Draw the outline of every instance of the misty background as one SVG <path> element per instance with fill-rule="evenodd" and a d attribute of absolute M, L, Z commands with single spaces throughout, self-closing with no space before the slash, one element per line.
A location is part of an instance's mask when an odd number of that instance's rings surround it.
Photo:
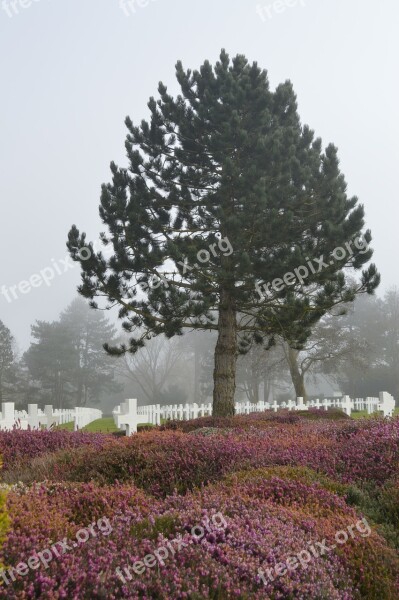
<path fill-rule="evenodd" d="M 399 6 L 392 0 L 377 2 L 354 0 L 305 0 L 279 12 L 270 1 L 226 0 L 149 0 L 147 6 L 123 9 L 119 0 L 35 0 L 25 8 L 17 1 L 17 13 L 0 1 L 1 98 L 0 125 L 0 205 L 0 285 L 10 289 L 44 270 L 52 268 L 55 278 L 28 291 L 0 294 L 0 318 L 15 338 L 20 357 L 29 349 L 34 321 L 56 322 L 75 298 L 80 278 L 78 265 L 68 261 L 65 243 L 70 226 L 74 223 L 94 241 L 103 229 L 98 214 L 100 184 L 110 180 L 109 161 L 125 166 L 125 118 L 128 114 L 136 124 L 148 116 L 147 100 L 157 94 L 158 81 L 163 81 L 173 96 L 178 90 L 173 67 L 180 58 L 185 68 L 198 68 L 206 58 L 215 63 L 223 46 L 231 56 L 241 52 L 267 70 L 272 87 L 290 78 L 296 91 L 301 118 L 322 138 L 324 147 L 331 141 L 338 147 L 342 170 L 348 182 L 348 193 L 365 205 L 367 227 L 372 229 L 375 262 L 383 278 L 377 294 L 381 299 L 399 282 L 395 245 L 399 213 L 397 195 L 398 134 L 397 103 L 398 90 L 397 73 Z M 155 351 L 170 368 L 161 400 L 173 402 L 207 398 L 207 376 L 212 377 L 206 354 L 214 342 L 208 337 L 198 352 L 191 345 L 201 345 L 202 334 L 189 335 L 182 350 L 180 339 L 172 349 Z M 240 367 L 239 392 L 243 398 L 254 398 L 254 378 L 259 377 L 258 393 L 265 394 L 270 383 L 279 397 L 289 394 L 290 384 L 280 349 L 260 362 L 267 365 L 268 384 L 263 373 L 245 377 L 245 365 Z M 124 374 L 114 373 L 116 379 L 129 387 L 102 391 L 97 400 L 106 404 L 110 393 L 115 400 L 134 392 L 143 404 L 149 401 L 141 383 L 129 377 L 129 364 Z M 375 317 L 377 309 L 371 300 L 370 309 L 362 323 L 381 322 Z M 328 382 L 323 374 L 327 393 L 340 389 L 340 381 Z M 367 330 L 361 338 L 371 344 L 379 332 Z M 115 326 L 116 339 L 121 334 L 115 315 L 105 314 Z M 63 401 L 68 402 L 79 391 L 70 389 Z M 396 316 L 385 328 L 391 332 Z M 382 304 L 378 307 L 382 319 L 385 312 Z M 340 368 L 338 361 L 329 373 Z M 359 359 L 352 351 L 353 363 Z"/>

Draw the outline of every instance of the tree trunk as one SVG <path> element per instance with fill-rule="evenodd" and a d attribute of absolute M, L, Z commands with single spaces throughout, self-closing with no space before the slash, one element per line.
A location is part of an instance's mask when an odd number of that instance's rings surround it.
<path fill-rule="evenodd" d="M 259 402 L 259 388 L 260 384 L 258 372 L 256 367 L 251 368 L 251 372 L 252 398 L 252 402 L 256 404 Z"/>
<path fill-rule="evenodd" d="M 199 404 L 200 400 L 200 399 L 199 376 L 200 374 L 200 355 L 199 350 L 195 344 L 194 346 L 194 402 Z"/>
<path fill-rule="evenodd" d="M 83 384 L 80 376 L 79 374 L 79 378 L 77 392 L 77 402 L 76 406 L 78 407 L 82 406 L 83 385 Z"/>
<path fill-rule="evenodd" d="M 220 298 L 218 339 L 215 347 L 214 366 L 213 416 L 220 417 L 233 416 L 235 411 L 234 402 L 236 382 L 235 380 L 236 372 L 237 350 L 237 331 L 236 312 L 232 296 L 226 291 L 222 289 Z"/>
<path fill-rule="evenodd" d="M 270 381 L 269 381 L 266 376 L 264 379 L 263 396 L 263 400 L 264 402 L 268 402 L 269 401 L 270 391 Z"/>
<path fill-rule="evenodd" d="M 305 374 L 300 371 L 297 360 L 299 351 L 288 347 L 288 360 L 290 372 L 293 384 L 295 389 L 296 397 L 302 397 L 305 403 L 307 400 L 307 393 L 305 385 L 304 378 Z"/>

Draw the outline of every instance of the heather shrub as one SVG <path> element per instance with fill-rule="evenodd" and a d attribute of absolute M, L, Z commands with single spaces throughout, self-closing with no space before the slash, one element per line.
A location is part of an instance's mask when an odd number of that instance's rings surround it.
<path fill-rule="evenodd" d="M 18 533 L 8 536 L 4 549 L 7 565 L 13 565 L 26 560 L 33 552 L 48 547 L 49 540 L 53 541 L 73 534 L 77 527 L 85 527 L 103 511 L 114 515 L 111 535 L 93 538 L 52 562 L 46 570 L 31 571 L 0 591 L 0 598 L 41 598 L 51 600 L 62 598 L 120 598 L 135 599 L 139 598 L 172 600 L 176 598 L 217 599 L 293 599 L 306 598 L 342 600 L 378 598 L 385 600 L 394 600 L 396 591 L 397 564 L 382 540 L 374 533 L 368 538 L 355 539 L 338 551 L 312 561 L 308 568 L 300 568 L 265 584 L 259 579 L 259 570 L 272 567 L 307 548 L 311 542 L 324 540 L 359 517 L 353 509 L 347 509 L 342 499 L 322 489 L 323 497 L 318 501 L 319 488 L 275 478 L 244 481 L 233 490 L 223 481 L 186 496 L 171 496 L 160 502 L 147 498 L 144 493 L 130 486 L 115 486 L 103 488 L 94 484 L 66 485 L 41 485 L 19 492 L 10 491 L 9 509 Z M 149 568 L 140 576 L 133 574 L 129 577 L 123 569 L 179 535 L 184 546 L 155 568 Z M 205 536 L 199 541 L 191 535 L 192 528 L 203 523 Z M 218 528 L 206 528 L 216 513 L 222 514 Z M 119 565 L 125 575 L 125 583 L 117 576 L 115 570 Z M 373 581 L 368 575 L 372 567 L 375 571 Z M 281 490 L 288 499 L 282 501 Z"/>
<path fill-rule="evenodd" d="M 346 505 L 344 499 L 322 488 L 317 484 L 306 485 L 297 481 L 291 481 L 278 478 L 265 479 L 261 472 L 248 474 L 245 481 L 233 485 L 233 477 L 229 485 L 221 482 L 185 498 L 179 502 L 181 512 L 186 504 L 192 505 L 194 497 L 200 512 L 205 497 L 207 503 L 220 507 L 220 511 L 229 518 L 229 525 L 240 518 L 245 521 L 247 532 L 241 541 L 252 555 L 254 549 L 251 545 L 253 532 L 263 525 L 259 517 L 259 512 L 263 511 L 271 517 L 277 514 L 285 524 L 289 523 L 297 529 L 279 543 L 275 540 L 271 541 L 266 555 L 270 566 L 286 559 L 280 554 L 276 557 L 274 551 L 285 552 L 285 558 L 293 553 L 294 539 L 306 540 L 302 543 L 302 549 L 309 548 L 309 544 L 325 539 L 330 548 L 334 544 L 335 534 L 358 522 L 360 518 L 359 513 Z M 359 533 L 353 539 L 348 535 L 348 541 L 318 560 L 322 562 L 331 560 L 337 570 L 339 563 L 351 582 L 358 598 L 397 598 L 398 591 L 399 563 L 397 555 L 373 528 L 369 536 L 363 538 Z M 248 510 L 252 506 L 258 513 L 258 519 L 251 521 Z M 266 518 L 264 523 L 266 536 L 269 531 L 270 521 Z M 166 500 L 172 505 L 177 505 L 177 498 L 171 498 Z M 275 561 L 270 560 L 270 547 Z M 316 565 L 316 561 L 311 563 L 312 571 Z"/>
<path fill-rule="evenodd" d="M 109 439 L 99 447 L 90 444 L 73 449 L 69 448 L 53 455 L 35 458 L 23 473 L 17 469 L 9 472 L 6 481 L 13 482 L 20 480 L 27 482 L 47 479 L 57 481 L 94 481 L 105 484 L 130 481 L 157 496 L 164 496 L 176 490 L 181 493 L 218 480 L 230 473 L 254 468 L 286 466 L 297 467 L 308 467 L 339 483 L 346 485 L 374 485 L 376 488 L 393 477 L 399 477 L 399 420 L 386 421 L 378 419 L 368 422 L 358 423 L 351 421 L 303 421 L 292 424 L 275 423 L 273 427 L 225 430 L 209 435 L 192 434 L 188 435 L 180 431 L 158 431 L 144 432 L 131 438 Z"/>
<path fill-rule="evenodd" d="M 386 420 L 378 418 L 363 421 L 356 427 L 351 426 L 338 429 L 336 434 L 337 448 L 335 455 L 324 467 L 327 472 L 338 477 L 344 482 L 348 483 L 361 482 L 368 483 L 372 482 L 377 485 L 382 484 L 389 479 L 399 474 L 399 419 Z"/>
<path fill-rule="evenodd" d="M 296 411 L 280 410 L 277 412 L 270 410 L 257 413 L 251 413 L 247 415 L 237 415 L 233 417 L 218 417 L 208 416 L 186 421 L 178 421 L 170 420 L 160 427 L 160 430 L 180 430 L 186 432 L 190 432 L 197 429 L 206 428 L 235 429 L 248 429 L 253 427 L 261 429 L 271 427 L 277 424 L 294 424 L 303 421 L 316 421 L 318 420 L 339 421 L 351 419 L 339 409 L 330 409 L 327 411 L 319 409 L 311 409 L 308 411 Z"/>
<path fill-rule="evenodd" d="M 51 458 L 46 468 L 48 478 L 57 481 L 63 480 L 76 481 L 95 481 L 102 484 L 131 481 L 155 495 L 162 496 L 172 493 L 176 490 L 181 493 L 198 486 L 217 480 L 237 464 L 242 468 L 250 464 L 256 447 L 256 441 L 252 439 L 234 440 L 220 436 L 213 436 L 209 438 L 189 437 L 180 432 L 147 432 L 131 438 L 120 440 L 99 450 L 88 448 L 75 451 L 64 451 Z"/>
<path fill-rule="evenodd" d="M 207 435 L 188 435 L 180 431 L 152 431 L 128 438 L 102 437 L 101 443 L 66 446 L 52 453 L 33 452 L 32 458 L 15 463 L 29 482 L 28 468 L 33 468 L 31 479 L 42 477 L 50 480 L 39 484 L 11 486 L 6 499 L 12 526 L 4 541 L 2 561 L 8 566 L 14 566 L 65 537 L 72 540 L 77 531 L 106 516 L 112 524 L 110 535 L 93 537 L 51 563 L 0 589 L 0 598 L 89 599 L 120 598 L 214 600 L 247 599 L 397 600 L 399 567 L 397 555 L 378 532 L 394 531 L 397 515 L 398 484 L 397 471 L 398 420 L 365 422 L 305 420 L 299 419 L 292 423 L 275 422 L 267 427 L 249 427 L 212 431 Z M 355 524 L 364 515 L 377 526 L 365 537 L 357 535 L 301 568 L 264 583 L 259 576 L 259 569 L 274 568 L 277 564 L 323 540 L 332 548 L 336 532 Z M 179 536 L 186 546 L 168 557 L 167 561 L 130 578 L 123 569 Z M 191 528 L 206 522 L 217 513 L 224 515 L 225 527 L 207 532 L 201 540 L 192 539 Z M 359 472 L 359 457 L 363 454 L 370 458 Z M 115 572 L 120 565 L 125 576 L 124 583 Z M 18 470 L 16 466 L 7 476 L 15 476 Z M 383 465 L 382 474 L 377 469 L 378 461 Z"/>
<path fill-rule="evenodd" d="M 101 434 L 97 434 L 82 432 L 71 432 L 64 430 L 28 430 L 14 429 L 10 431 L 0 431 L 0 453 L 2 454 L 4 463 L 4 471 L 21 467 L 29 464 L 32 459 L 39 456 L 66 448 L 73 449 L 82 446 L 90 446 L 98 449 L 104 446 L 107 442 L 108 436 Z"/>
<path fill-rule="evenodd" d="M 0 491 L 0 548 L 1 548 L 5 540 L 7 532 L 9 528 L 9 518 L 6 505 L 7 492 L 3 488 Z M 2 468 L 2 459 L 0 455 L 0 472 Z M 3 566 L 2 560 L 0 558 L 0 568 L 4 567 Z"/>
<path fill-rule="evenodd" d="M 386 520 L 399 529 L 399 479 L 395 478 L 387 481 L 381 490 L 379 496 L 380 509 Z"/>
<path fill-rule="evenodd" d="M 15 565 L 37 552 L 50 547 L 52 543 L 65 538 L 72 539 L 80 528 L 86 528 L 92 523 L 106 517 L 111 522 L 120 523 L 123 528 L 128 527 L 131 521 L 143 519 L 158 509 L 158 503 L 132 486 L 122 486 L 100 487 L 93 484 L 64 484 L 36 484 L 29 488 L 9 492 L 7 503 L 12 525 L 3 548 L 4 560 L 7 565 Z"/>
<path fill-rule="evenodd" d="M 226 476 L 223 481 L 228 485 L 234 485 L 258 479 L 270 479 L 276 477 L 286 480 L 290 480 L 306 484 L 317 484 L 324 489 L 344 497 L 348 494 L 349 486 L 340 483 L 328 477 L 322 473 L 307 467 L 274 466 L 265 468 L 246 470 L 248 471 L 235 472 Z"/>
<path fill-rule="evenodd" d="M 272 426 L 277 423 L 282 424 L 291 424 L 299 422 L 300 418 L 298 414 L 290 411 L 280 411 L 276 413 L 272 411 L 267 411 L 259 413 L 253 413 L 246 415 L 238 415 L 231 417 L 217 417 L 209 416 L 201 417 L 187 421 L 175 421 L 171 420 L 167 422 L 158 429 L 162 430 L 179 430 L 187 433 L 197 429 L 205 428 L 228 429 L 247 429 L 253 427 L 261 429 Z"/>
<path fill-rule="evenodd" d="M 59 463 L 67 456 L 72 457 L 74 453 L 67 450 L 62 450 L 57 452 L 41 454 L 33 459 L 14 463 L 7 471 L 2 472 L 2 481 L 7 484 L 11 485 L 20 482 L 28 484 L 35 482 L 39 482 L 51 479 L 56 481 L 54 473 Z"/>
<path fill-rule="evenodd" d="M 376 487 L 371 481 L 367 484 L 363 483 L 361 487 L 353 486 L 349 486 L 347 496 L 347 500 L 348 504 L 359 507 L 370 520 L 375 523 L 378 530 L 393 547 L 399 550 L 399 489 L 398 478 L 386 482 L 382 487 Z"/>

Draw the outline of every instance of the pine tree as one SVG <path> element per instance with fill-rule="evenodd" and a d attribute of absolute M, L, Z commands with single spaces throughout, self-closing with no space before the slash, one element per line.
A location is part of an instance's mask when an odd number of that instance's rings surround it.
<path fill-rule="evenodd" d="M 75 387 L 75 369 L 76 361 L 70 332 L 58 322 L 51 322 L 37 321 L 31 328 L 33 342 L 24 355 L 23 359 L 29 369 L 29 373 L 33 380 L 40 383 L 40 388 L 39 402 L 46 404 L 51 404 L 57 408 L 66 408 L 72 405 Z"/>
<path fill-rule="evenodd" d="M 344 266 L 360 269 L 370 258 L 373 251 L 355 248 L 349 261 L 337 260 L 290 287 L 284 287 L 270 297 L 259 294 L 259 284 L 276 280 L 312 259 L 330 255 L 335 248 L 359 238 L 364 225 L 364 211 L 355 198 L 347 198 L 345 180 L 339 170 L 336 147 L 329 145 L 324 153 L 321 142 L 306 125 L 301 126 L 291 82 L 285 82 L 270 92 L 267 73 L 238 54 L 231 62 L 224 50 L 214 68 L 207 60 L 198 71 L 184 70 L 180 61 L 175 70 L 182 93 L 174 99 L 163 84 L 159 84 L 159 100 L 149 100 L 150 122 L 143 120 L 139 127 L 126 118 L 128 168 L 119 168 L 111 162 L 112 183 L 103 186 L 99 214 L 109 233 L 101 234 L 104 244 L 113 248 L 112 256 L 107 258 L 90 244 L 91 256 L 87 256 L 86 235 L 73 226 L 69 233 L 68 245 L 72 258 L 81 263 L 82 281 L 79 291 L 97 308 L 96 297 L 105 296 L 111 305 L 118 304 L 124 329 L 132 335 L 129 345 L 106 349 L 112 353 L 136 352 L 149 338 L 162 333 L 169 337 L 182 334 L 186 328 L 218 331 L 214 360 L 213 412 L 215 416 L 234 414 L 236 355 L 254 339 L 259 341 L 282 330 L 293 343 L 305 343 L 313 324 L 336 303 L 350 301 L 356 292 L 374 290 L 379 278 L 374 266 L 363 272 L 361 282 L 356 289 L 347 283 Z M 367 231 L 364 238 L 369 243 L 372 235 Z"/>
<path fill-rule="evenodd" d="M 42 389 L 40 400 L 54 405 L 60 408 L 68 405 L 85 406 L 88 400 L 98 402 L 103 391 L 112 392 L 119 391 L 120 387 L 114 380 L 114 360 L 102 349 L 105 341 L 113 343 L 115 330 L 102 313 L 91 310 L 82 299 L 76 298 L 61 315 L 59 321 L 51 323 L 38 321 L 32 327 L 32 336 L 34 341 L 24 356 L 30 374 L 34 381 L 40 382 Z"/>
<path fill-rule="evenodd" d="M 13 348 L 14 339 L 10 331 L 0 319 L 0 404 L 4 399 L 5 392 L 8 388 L 7 384 L 9 383 L 12 378 L 12 370 L 15 359 Z"/>
<path fill-rule="evenodd" d="M 106 318 L 102 312 L 93 310 L 79 297 L 74 300 L 60 316 L 60 324 L 68 333 L 75 362 L 73 373 L 76 391 L 76 400 L 77 406 L 86 406 L 89 399 L 97 402 L 101 393 L 105 391 L 112 392 L 120 391 L 120 387 L 114 380 L 115 361 L 103 349 L 103 343 L 114 343 L 116 329 Z"/>

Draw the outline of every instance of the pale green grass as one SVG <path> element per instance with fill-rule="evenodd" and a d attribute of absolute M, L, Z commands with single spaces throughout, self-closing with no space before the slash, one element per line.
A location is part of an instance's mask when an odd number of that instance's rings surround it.
<path fill-rule="evenodd" d="M 113 433 L 118 431 L 115 425 L 112 417 L 108 417 L 94 421 L 87 426 L 81 429 L 83 431 L 101 433 Z M 70 422 L 59 426 L 56 428 L 69 431 L 74 431 L 74 422 Z"/>
<path fill-rule="evenodd" d="M 82 431 L 99 433 L 115 433 L 119 431 L 116 427 L 114 421 L 113 417 L 106 417 L 101 419 L 94 421 L 87 426 L 81 429 Z M 56 428 L 69 431 L 73 431 L 74 423 L 70 422 L 60 426 Z M 152 427 L 152 424 L 140 424 L 139 429 L 145 426 Z"/>
<path fill-rule="evenodd" d="M 113 433 L 118 431 L 115 425 L 113 417 L 104 417 L 106 418 L 99 419 L 91 423 L 82 429 L 83 431 L 99 433 Z"/>
<path fill-rule="evenodd" d="M 74 422 L 70 422 L 65 424 L 57 426 L 56 429 L 62 430 L 73 431 L 74 429 Z"/>
<path fill-rule="evenodd" d="M 376 412 L 370 415 L 368 415 L 367 411 L 360 411 L 356 412 L 352 411 L 351 416 L 352 418 L 357 419 L 366 418 L 370 418 L 381 415 L 383 414 L 379 412 Z M 399 414 L 399 408 L 396 408 L 394 412 L 394 416 L 398 416 Z"/>

